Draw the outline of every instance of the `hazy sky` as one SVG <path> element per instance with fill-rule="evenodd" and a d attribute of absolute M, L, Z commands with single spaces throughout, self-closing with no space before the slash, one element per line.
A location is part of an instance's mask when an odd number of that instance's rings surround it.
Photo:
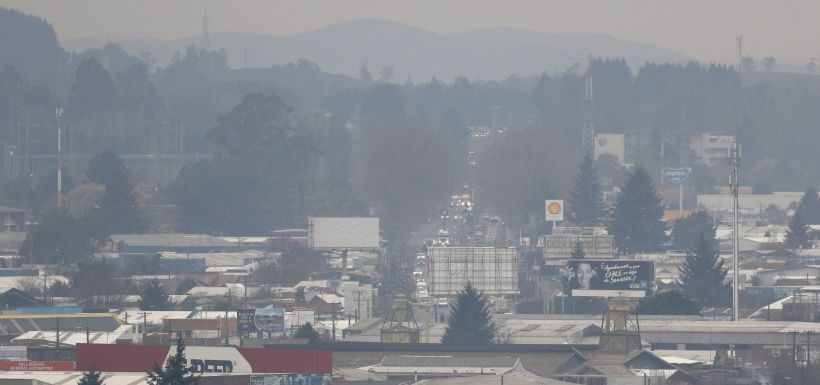
<path fill-rule="evenodd" d="M 744 53 L 755 57 L 774 56 L 780 61 L 801 64 L 820 53 L 820 46 L 817 42 L 820 32 L 820 0 L 560 0 L 516 0 L 496 1 L 474 0 L 360 0 L 352 1 L 330 0 L 1 0 L 0 5 L 13 8 L 44 17 L 54 25 L 61 40 L 89 36 L 177 38 L 200 34 L 203 10 L 207 5 L 211 32 L 230 31 L 283 35 L 307 31 L 338 22 L 364 18 L 376 18 L 406 23 L 439 32 L 449 32 L 493 26 L 507 26 L 552 33 L 567 32 L 599 32 L 630 40 L 651 43 L 677 51 L 703 61 L 734 61 L 736 46 L 735 36 L 739 31 L 743 34 Z"/>

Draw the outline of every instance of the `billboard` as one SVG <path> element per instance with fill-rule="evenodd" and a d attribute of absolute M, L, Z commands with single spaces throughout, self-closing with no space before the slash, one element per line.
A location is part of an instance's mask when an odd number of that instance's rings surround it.
<path fill-rule="evenodd" d="M 11 360 L 27 360 L 27 346 L 0 346 L 0 361 Z"/>
<path fill-rule="evenodd" d="M 612 297 L 644 297 L 647 290 L 651 288 L 654 281 L 654 263 L 650 261 L 620 260 L 602 260 L 576 259 L 567 261 L 567 276 L 570 288 L 573 296 Z"/>
<path fill-rule="evenodd" d="M 552 234 L 544 235 L 541 240 L 544 247 L 544 257 L 547 265 L 554 265 L 563 266 L 568 258 L 579 243 L 587 258 L 594 259 L 609 259 L 614 258 L 615 249 L 614 246 L 614 237 L 607 234 L 605 230 L 599 228 L 583 227 L 555 227 Z"/>
<path fill-rule="evenodd" d="M 247 374 L 258 373 L 329 374 L 332 369 L 332 352 L 328 350 L 312 349 L 276 349 L 254 348 L 218 347 L 187 346 L 185 352 L 187 365 L 198 373 L 228 373 Z M 164 365 L 168 358 L 176 354 L 176 347 L 170 345 L 76 344 L 77 370 L 85 371 L 91 368 L 105 372 L 137 372 L 144 373 L 152 369 L 155 364 Z"/>
<path fill-rule="evenodd" d="M 330 249 L 374 249 L 379 247 L 379 218 L 375 217 L 323 217 L 321 218 L 309 218 L 309 243 L 311 248 Z"/>
<path fill-rule="evenodd" d="M 545 200 L 545 221 L 564 221 L 564 204 L 563 200 Z"/>
<path fill-rule="evenodd" d="M 470 247 L 430 247 L 427 252 L 428 256 L 429 282 L 430 286 L 429 293 L 433 296 L 453 296 L 464 288 L 468 281 L 477 289 L 487 295 L 519 295 L 518 284 L 518 253 L 516 248 Z"/>
<path fill-rule="evenodd" d="M 262 308 L 260 309 L 240 309 L 237 313 L 237 333 L 242 334 L 253 332 L 284 333 L 285 308 Z"/>
<path fill-rule="evenodd" d="M 241 335 L 247 335 L 248 333 L 257 331 L 254 322 L 255 309 L 237 309 L 237 333 Z"/>

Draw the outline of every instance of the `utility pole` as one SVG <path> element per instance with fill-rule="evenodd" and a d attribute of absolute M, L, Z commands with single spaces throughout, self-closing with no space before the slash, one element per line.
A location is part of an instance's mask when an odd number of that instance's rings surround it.
<path fill-rule="evenodd" d="M 733 274 L 733 283 L 732 296 L 733 312 L 732 321 L 739 321 L 739 271 L 738 267 L 739 263 L 738 241 L 739 231 L 738 220 L 739 198 L 739 173 L 740 147 L 737 141 L 737 130 L 730 150 L 731 178 L 731 190 L 733 197 L 733 236 L 732 240 L 733 262 L 732 266 Z"/>
<path fill-rule="evenodd" d="M 147 332 L 147 315 L 152 313 L 148 312 L 144 312 L 144 311 L 137 314 L 142 315 L 143 319 L 143 324 L 142 333 L 143 339 L 142 337 L 142 342 L 144 345 Z"/>
<path fill-rule="evenodd" d="M 225 312 L 225 346 L 229 346 L 229 316 L 228 309 L 226 309 Z"/>
<path fill-rule="evenodd" d="M 57 317 L 56 320 L 56 339 L 57 359 L 61 358 L 60 341 L 60 332 L 59 317 Z"/>
<path fill-rule="evenodd" d="M 594 156 L 594 123 L 592 115 L 593 91 L 593 83 L 592 74 L 589 69 L 585 81 L 585 100 L 584 104 L 585 116 L 582 133 L 582 147 L 585 151 L 585 153 Z M 590 68 L 592 63 L 590 58 Z"/>
<path fill-rule="evenodd" d="M 57 130 L 57 203 L 58 213 L 62 215 L 62 145 L 61 141 L 62 131 L 62 124 L 63 108 L 56 108 Z"/>

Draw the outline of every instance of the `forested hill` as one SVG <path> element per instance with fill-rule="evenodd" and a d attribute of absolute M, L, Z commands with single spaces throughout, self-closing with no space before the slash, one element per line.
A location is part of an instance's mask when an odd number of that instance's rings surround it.
<path fill-rule="evenodd" d="M 17 68 L 24 77 L 40 82 L 55 80 L 66 68 L 69 56 L 61 47 L 53 28 L 48 22 L 40 18 L 9 9 L 0 7 L 0 66 L 9 64 Z"/>
<path fill-rule="evenodd" d="M 591 55 L 599 57 L 623 57 L 631 66 L 638 67 L 646 62 L 684 62 L 689 59 L 684 55 L 652 45 L 628 41 L 601 34 L 546 34 L 532 31 L 504 28 L 483 29 L 451 34 L 440 34 L 403 24 L 378 20 L 359 20 L 329 26 L 302 34 L 280 37 L 234 33 L 211 33 L 212 46 L 226 49 L 229 55 L 229 64 L 236 69 L 248 66 L 261 67 L 289 63 L 301 58 L 314 62 L 327 72 L 358 76 L 360 65 L 366 60 L 375 79 L 380 78 L 384 67 L 389 67 L 385 74 L 392 73 L 392 81 L 403 82 L 408 76 L 417 82 L 428 80 L 434 76 L 448 81 L 461 75 L 471 79 L 500 80 L 512 75 L 533 76 L 548 72 L 563 71 L 575 63 L 584 64 Z M 118 41 L 129 53 L 151 52 L 160 64 L 169 62 L 175 52 L 200 42 L 200 36 L 169 41 L 139 39 Z M 104 45 L 107 41 L 103 39 L 83 39 L 65 42 L 67 48 L 78 51 Z"/>

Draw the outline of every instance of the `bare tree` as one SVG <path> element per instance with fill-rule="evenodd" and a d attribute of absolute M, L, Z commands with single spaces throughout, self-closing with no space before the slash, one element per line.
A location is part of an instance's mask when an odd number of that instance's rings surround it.
<path fill-rule="evenodd" d="M 36 277 L 24 277 L 17 280 L 16 284 L 16 288 L 21 291 L 32 296 L 41 296 L 43 292 L 43 281 Z"/>

